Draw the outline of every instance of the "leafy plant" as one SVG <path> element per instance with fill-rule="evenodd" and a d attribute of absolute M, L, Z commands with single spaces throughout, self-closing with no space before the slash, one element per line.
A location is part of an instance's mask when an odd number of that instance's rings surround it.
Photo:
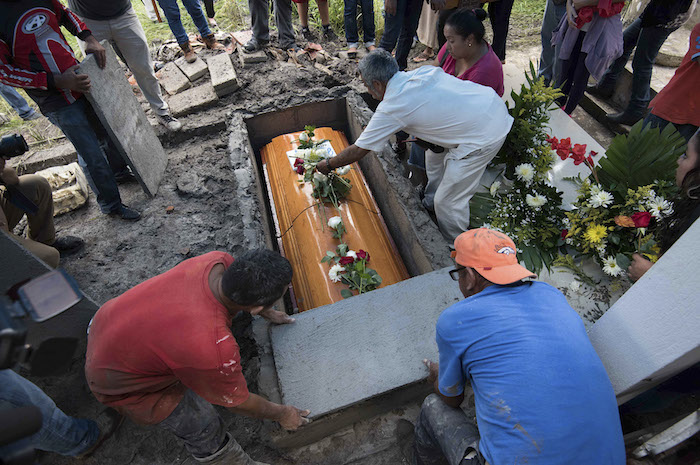
<path fill-rule="evenodd" d="M 329 250 L 320 263 L 334 263 L 329 270 L 329 276 L 333 282 L 341 282 L 348 285 L 349 289 L 343 289 L 340 295 L 344 298 L 348 298 L 354 295 L 351 291 L 355 290 L 360 294 L 374 290 L 382 284 L 382 277 L 373 269 L 367 267 L 370 260 L 369 253 L 361 249 L 356 252 L 349 250 L 348 244 L 342 243 L 337 247 L 335 252 Z"/>

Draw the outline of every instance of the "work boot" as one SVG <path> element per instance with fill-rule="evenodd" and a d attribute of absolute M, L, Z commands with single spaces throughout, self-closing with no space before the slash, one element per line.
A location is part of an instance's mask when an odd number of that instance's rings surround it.
<path fill-rule="evenodd" d="M 208 457 L 196 458 L 197 462 L 212 465 L 270 465 L 265 463 L 255 461 L 247 454 L 233 437 L 227 431 L 226 436 L 227 441 L 221 449 Z"/>
<path fill-rule="evenodd" d="M 69 236 L 62 236 L 57 238 L 50 246 L 54 248 L 59 251 L 61 257 L 67 256 L 77 252 L 84 246 L 84 242 L 81 238 L 73 236 L 67 235 Z"/>
<path fill-rule="evenodd" d="M 325 25 L 321 28 L 323 28 L 323 36 L 325 40 L 329 41 L 333 41 L 338 39 L 338 37 L 332 29 L 330 25 L 329 23 L 329 25 Z"/>
<path fill-rule="evenodd" d="M 179 45 L 182 50 L 183 51 L 186 62 L 191 63 L 195 62 L 197 58 L 197 56 L 191 47 L 189 41 L 187 41 L 187 42 L 179 44 Z"/>
<path fill-rule="evenodd" d="M 140 219 L 141 215 L 139 212 L 131 208 L 130 208 L 123 204 L 120 205 L 108 214 L 111 216 L 118 217 L 127 221 L 136 221 Z"/>
<path fill-rule="evenodd" d="M 606 100 L 611 98 L 615 89 L 596 85 L 588 85 L 586 88 L 586 92 L 596 97 Z"/>
<path fill-rule="evenodd" d="M 645 114 L 632 114 L 625 111 L 620 113 L 614 114 L 607 114 L 606 117 L 607 120 L 615 123 L 620 124 L 631 126 L 638 122 L 640 120 L 644 118 Z"/>
<path fill-rule="evenodd" d="M 312 32 L 308 26 L 302 26 L 302 27 L 301 31 L 304 38 L 308 41 L 312 41 L 316 40 L 316 35 Z"/>
<path fill-rule="evenodd" d="M 253 53 L 263 49 L 263 47 L 267 46 L 269 42 L 267 41 L 259 41 L 254 38 L 253 38 L 243 46 L 243 50 L 247 53 Z"/>
<path fill-rule="evenodd" d="M 225 46 L 217 41 L 213 32 L 207 36 L 203 37 L 202 36 L 202 40 L 206 46 L 207 49 L 218 51 L 223 50 L 225 50 Z"/>
<path fill-rule="evenodd" d="M 90 456 L 107 440 L 117 431 L 124 421 L 125 417 L 120 414 L 111 408 L 107 408 L 99 414 L 95 421 L 99 428 L 100 432 L 98 437 L 94 444 L 88 449 L 75 457 L 79 459 L 83 459 Z"/>
<path fill-rule="evenodd" d="M 418 462 L 416 462 L 414 446 L 415 440 L 415 428 L 412 423 L 403 419 L 397 421 L 396 435 L 399 448 L 406 464 L 410 465 L 414 465 Z"/>

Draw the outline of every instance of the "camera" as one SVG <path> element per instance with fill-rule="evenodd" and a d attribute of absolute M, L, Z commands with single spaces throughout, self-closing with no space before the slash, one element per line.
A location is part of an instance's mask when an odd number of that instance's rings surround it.
<path fill-rule="evenodd" d="M 0 140 L 0 157 L 9 158 L 22 155 L 29 150 L 27 142 L 21 134 L 13 134 L 11 135 L 3 136 Z"/>

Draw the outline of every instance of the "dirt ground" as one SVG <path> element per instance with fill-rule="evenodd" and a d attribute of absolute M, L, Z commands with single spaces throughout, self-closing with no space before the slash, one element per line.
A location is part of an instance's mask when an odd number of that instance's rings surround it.
<path fill-rule="evenodd" d="M 142 212 L 142 219 L 133 224 L 102 215 L 92 196 L 87 207 L 56 218 L 58 234 L 81 236 L 87 244 L 82 252 L 62 260 L 62 266 L 75 278 L 85 293 L 101 304 L 145 280 L 169 269 L 185 259 L 214 250 L 224 250 L 235 256 L 247 249 L 266 246 L 259 204 L 252 183 L 251 162 L 229 151 L 230 142 L 234 145 L 243 141 L 230 141 L 226 125 L 234 113 L 246 116 L 319 100 L 340 97 L 352 87 L 361 90 L 353 62 L 342 61 L 331 67 L 332 77 L 307 64 L 303 67 L 271 60 L 244 68 L 233 59 L 243 88 L 223 99 L 215 107 L 181 118 L 185 128 L 182 134 L 171 136 L 165 144 L 169 160 L 165 177 L 155 198 L 149 199 L 137 184 L 127 184 L 120 187 L 124 203 Z M 401 463 L 400 454 L 392 436 L 396 418 L 416 419 L 418 404 L 358 424 L 319 443 L 293 451 L 279 451 L 267 442 L 270 424 L 220 410 L 230 432 L 256 460 L 274 464 L 341 464 L 376 465 Z M 189 463 L 189 455 L 177 439 L 155 427 L 141 427 L 127 420 L 118 433 L 91 458 L 80 461 L 51 454 L 40 456 L 41 464 L 157 465 Z M 78 356 L 68 375 L 35 380 L 68 415 L 95 418 L 102 408 L 86 387 L 83 374 L 84 357 Z M 241 348 L 242 363 L 251 391 L 256 391 L 258 360 L 248 318 L 238 318 L 234 324 L 234 334 Z M 509 60 L 525 63 L 539 54 L 537 46 L 517 35 L 509 47 Z M 175 207 L 172 213 L 165 213 L 168 206 Z M 413 56 L 422 49 L 418 45 Z"/>

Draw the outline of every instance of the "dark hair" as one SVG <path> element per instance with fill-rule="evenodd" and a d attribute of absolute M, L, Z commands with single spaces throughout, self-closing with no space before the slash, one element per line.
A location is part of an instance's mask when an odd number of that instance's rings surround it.
<path fill-rule="evenodd" d="M 222 290 L 224 295 L 238 305 L 247 306 L 269 306 L 283 295 L 292 278 L 292 270 L 290 262 L 278 253 L 265 249 L 256 249 L 247 252 L 235 259 L 232 265 L 224 272 L 222 280 Z"/>
<path fill-rule="evenodd" d="M 689 150 L 692 143 L 694 149 L 697 154 L 695 166 L 687 173 L 682 181 L 680 192 L 676 199 L 674 200 L 673 213 L 662 221 L 658 228 L 658 236 L 660 239 L 660 244 L 661 254 L 665 253 L 693 223 L 695 210 L 700 209 L 700 130 L 697 130 L 687 145 Z"/>
<path fill-rule="evenodd" d="M 474 9 L 461 8 L 447 18 L 445 25 L 454 28 L 457 34 L 466 39 L 469 35 L 473 35 L 478 43 L 482 43 L 485 33 L 485 29 L 482 21 L 487 18 L 487 13 L 482 8 Z"/>

